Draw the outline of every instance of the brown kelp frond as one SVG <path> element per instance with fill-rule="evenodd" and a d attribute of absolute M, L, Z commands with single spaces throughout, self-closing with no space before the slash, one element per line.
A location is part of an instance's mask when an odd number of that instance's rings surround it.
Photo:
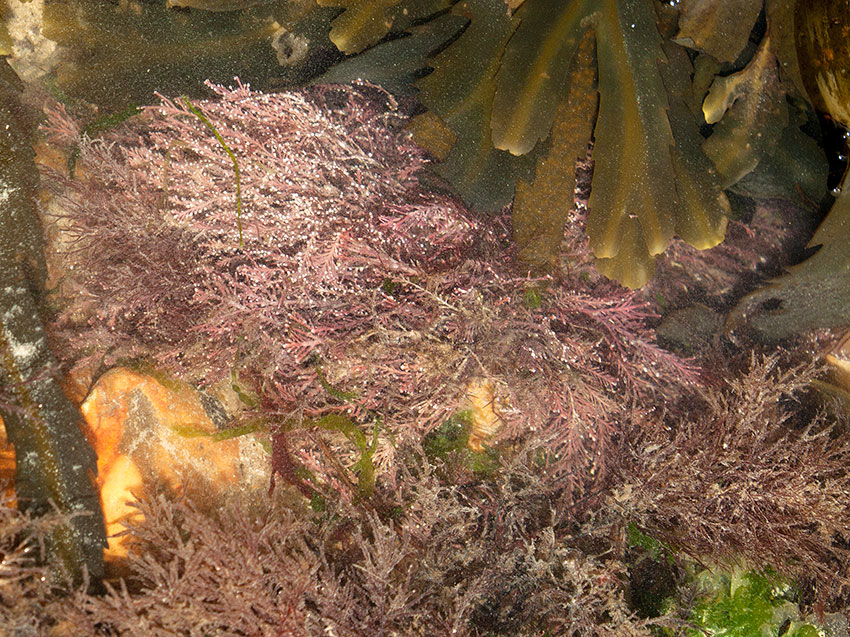
<path fill-rule="evenodd" d="M 571 199 L 574 167 L 595 129 L 594 172 L 587 231 L 601 272 L 631 287 L 641 287 L 651 276 L 654 256 L 664 251 L 675 231 L 700 247 L 715 245 L 723 238 L 725 208 L 713 167 L 701 151 L 697 120 L 683 106 L 684 94 L 669 81 L 675 77 L 688 84 L 692 69 L 685 53 L 667 61 L 658 23 L 664 23 L 648 4 L 635 2 L 594 3 L 577 0 L 562 3 L 526 2 L 510 17 L 488 2 L 467 2 L 455 5 L 453 12 L 471 19 L 468 27 L 458 39 L 429 62 L 435 71 L 419 82 L 424 103 L 445 122 L 456 138 L 451 152 L 438 168 L 473 207 L 495 208 L 511 199 L 513 182 L 519 181 L 516 229 L 529 267 L 550 269 Z M 532 162 L 539 158 L 536 178 L 532 179 Z M 596 45 L 595 63 L 591 48 L 593 39 Z M 594 66 L 598 71 L 598 83 L 594 85 Z M 552 129 L 551 143 L 543 146 Z"/>
<path fill-rule="evenodd" d="M 395 0 L 362 4 L 358 13 L 349 9 L 338 18 L 350 28 L 343 46 L 361 36 L 358 47 L 367 49 L 331 68 L 324 76 L 338 83 L 364 77 L 406 94 L 417 69 L 428 74 L 414 83 L 428 111 L 410 125 L 416 139 L 441 159 L 435 167 L 473 208 L 495 211 L 513 199 L 514 228 L 524 266 L 549 273 L 570 256 L 557 250 L 571 205 L 574 168 L 592 134 L 595 138 L 590 214 L 587 230 L 600 272 L 628 286 L 640 287 L 652 276 L 655 258 L 675 235 L 699 249 L 711 248 L 723 239 L 729 205 L 724 188 L 752 197 L 780 197 L 798 202 L 802 191 L 814 202 L 826 196 L 826 165 L 822 148 L 800 129 L 807 117 L 796 53 L 791 5 L 753 0 L 727 4 L 567 0 L 557 3 L 540 0 L 512 3 L 509 12 L 499 3 L 475 0 L 454 3 L 446 14 L 437 3 L 422 3 L 431 17 L 406 27 L 396 18 L 414 12 L 420 3 Z M 379 23 L 360 23 L 360 35 L 353 17 L 367 14 L 385 16 Z M 373 45 L 375 27 L 399 36 Z M 722 36 L 700 25 L 720 25 Z M 760 41 L 748 46 L 751 31 Z"/>

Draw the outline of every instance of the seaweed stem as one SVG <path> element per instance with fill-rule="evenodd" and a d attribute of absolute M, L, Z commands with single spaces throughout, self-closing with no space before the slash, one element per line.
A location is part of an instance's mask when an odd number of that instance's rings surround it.
<path fill-rule="evenodd" d="M 206 125 L 214 135 L 221 146 L 229 156 L 233 164 L 235 174 L 237 201 L 237 221 L 239 236 L 239 248 L 243 249 L 243 236 L 241 216 L 242 207 L 240 169 L 235 155 L 216 128 L 204 114 L 199 107 L 194 106 L 186 96 L 182 96 L 182 99 L 188 109 Z"/>

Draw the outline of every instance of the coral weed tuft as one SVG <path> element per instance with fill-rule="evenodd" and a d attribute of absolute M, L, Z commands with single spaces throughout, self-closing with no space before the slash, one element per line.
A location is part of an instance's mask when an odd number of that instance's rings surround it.
<path fill-rule="evenodd" d="M 75 181 L 50 171 L 45 178 L 56 191 L 71 241 L 65 255 L 73 265 L 63 289 L 70 301 L 53 331 L 67 340 L 61 350 L 77 358 L 142 354 L 198 382 L 213 383 L 238 374 L 260 398 L 263 412 L 272 421 L 310 421 L 338 412 L 361 424 L 381 413 L 384 425 L 372 459 L 377 473 L 392 482 L 396 446 L 439 426 L 461 407 L 467 387 L 490 378 L 502 425 L 488 445 L 537 430 L 550 439 L 551 468 L 562 477 L 566 499 L 579 495 L 585 481 L 605 470 L 604 452 L 631 410 L 648 409 L 652 398 L 674 392 L 697 378 L 694 367 L 657 347 L 648 323 L 654 318 L 643 299 L 615 285 L 523 277 L 514 266 L 508 217 L 475 217 L 452 198 L 425 188 L 417 176 L 428 160 L 400 129 L 404 119 L 391 97 L 376 87 L 319 87 L 296 93 L 262 94 L 240 84 L 233 89 L 210 85 L 217 97 L 198 106 L 240 162 L 244 248 L 238 249 L 232 207 L 234 183 L 231 163 L 187 103 L 165 99 L 104 138 L 80 143 L 87 178 Z M 337 436 L 342 463 L 352 467 L 360 455 L 338 431 L 314 434 L 297 427 L 286 433 L 307 469 L 320 475 L 324 461 L 315 436 Z M 54 142 L 77 143 L 75 124 L 57 107 L 44 128 Z M 533 287 L 538 298 L 529 304 L 527 291 Z"/>

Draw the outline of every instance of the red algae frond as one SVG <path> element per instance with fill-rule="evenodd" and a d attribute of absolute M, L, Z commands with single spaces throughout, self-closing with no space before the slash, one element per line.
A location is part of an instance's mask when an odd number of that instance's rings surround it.
<path fill-rule="evenodd" d="M 579 279 L 531 280 L 514 270 L 507 216 L 475 217 L 451 197 L 426 189 L 416 176 L 429 162 L 401 129 L 404 119 L 387 93 L 373 87 L 321 87 L 297 93 L 261 94 L 239 84 L 233 89 L 210 85 L 217 96 L 198 105 L 239 160 L 244 245 L 240 249 L 232 162 L 210 131 L 182 102 L 167 99 L 103 139 L 82 141 L 80 154 L 87 176 L 77 181 L 49 172 L 71 240 L 66 254 L 72 265 L 64 290 L 71 300 L 53 331 L 65 339 L 68 358 L 144 355 L 187 377 L 209 383 L 228 378 L 233 370 L 253 384 L 267 416 L 309 418 L 342 411 L 361 421 L 382 414 L 379 445 L 373 456 L 380 476 L 393 483 L 396 446 L 435 428 L 462 407 L 468 387 L 491 382 L 502 426 L 488 429 L 486 445 L 534 432 L 550 440 L 550 469 L 562 480 L 568 500 L 605 467 L 605 452 L 631 411 L 649 410 L 653 399 L 673 395 L 696 379 L 696 368 L 655 346 L 647 303 L 616 285 L 582 283 Z M 46 130 L 58 141 L 73 143 L 74 126 L 61 109 L 52 110 Z M 320 473 L 323 456 L 308 437 L 298 444 L 304 465 Z M 328 383 L 349 397 L 343 402 L 326 390 Z M 539 302 L 528 303 L 530 288 Z"/>

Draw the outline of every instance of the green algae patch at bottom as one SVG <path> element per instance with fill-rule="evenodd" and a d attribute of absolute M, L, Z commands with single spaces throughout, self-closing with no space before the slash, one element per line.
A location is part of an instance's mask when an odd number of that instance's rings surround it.
<path fill-rule="evenodd" d="M 697 577 L 698 582 L 706 592 L 706 598 L 698 603 L 690 618 L 698 627 L 689 631 L 690 635 L 715 635 L 725 637 L 755 637 L 781 634 L 786 637 L 814 637 L 822 634 L 813 624 L 801 621 L 798 606 L 793 600 L 793 589 L 780 578 L 770 573 L 736 570 L 730 573 L 705 571 Z"/>
<path fill-rule="evenodd" d="M 460 460 L 461 465 L 475 473 L 489 475 L 495 473 L 500 464 L 500 453 L 494 448 L 484 447 L 482 451 L 474 451 L 469 448 L 469 442 L 473 427 L 472 415 L 470 411 L 464 410 L 458 412 L 425 437 L 423 446 L 427 457 L 432 462 L 436 460 L 448 461 L 452 456 Z"/>

